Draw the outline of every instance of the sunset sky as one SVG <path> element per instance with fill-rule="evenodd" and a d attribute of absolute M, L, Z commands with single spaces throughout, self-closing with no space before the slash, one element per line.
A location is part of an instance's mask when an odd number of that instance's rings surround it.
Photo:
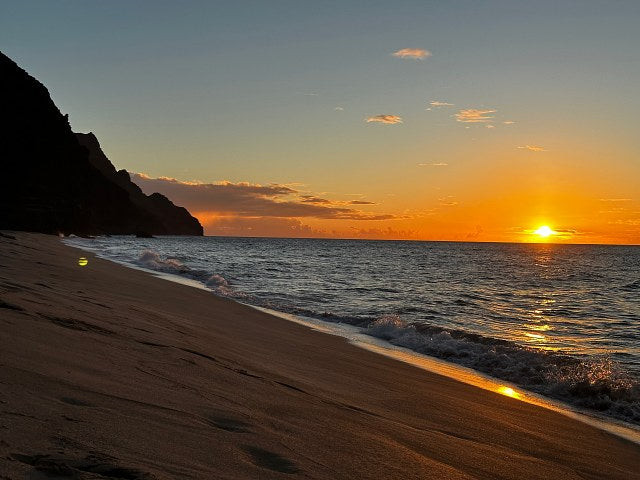
<path fill-rule="evenodd" d="M 575 243 L 640 243 L 640 93 L 640 1 L 276 1 L 182 2 L 5 1 L 0 4 L 0 49 L 46 86 L 75 131 L 95 133 L 116 168 L 126 168 L 145 192 L 160 191 L 198 216 L 209 235 L 286 236 L 493 241 L 551 241 Z M 554 233 L 547 238 L 532 232 L 547 224 Z"/>

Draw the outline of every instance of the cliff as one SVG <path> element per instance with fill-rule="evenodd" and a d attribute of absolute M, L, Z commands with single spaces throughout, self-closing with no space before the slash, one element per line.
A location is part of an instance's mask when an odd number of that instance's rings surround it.
<path fill-rule="evenodd" d="M 102 150 L 98 141 L 94 134 L 91 132 L 86 134 L 80 133 L 75 134 L 78 142 L 88 150 L 89 154 L 88 158 L 91 164 L 107 178 L 128 193 L 131 201 L 139 208 L 158 221 L 169 234 L 176 235 L 203 235 L 202 227 L 196 218 L 192 217 L 186 209 L 175 205 L 165 196 L 159 193 L 154 193 L 150 195 L 145 195 L 137 184 L 131 182 L 129 173 L 124 169 L 117 171 Z"/>
<path fill-rule="evenodd" d="M 32 231 L 45 233 L 108 234 L 132 234 L 137 233 L 202 235 L 202 227 L 185 209 L 174 205 L 166 197 L 156 194 L 147 197 L 129 180 L 126 171 L 117 172 L 102 152 L 94 135 L 90 140 L 95 142 L 97 150 L 88 144 L 83 146 L 71 129 L 66 115 L 61 114 L 43 85 L 0 52 L 0 229 Z"/>

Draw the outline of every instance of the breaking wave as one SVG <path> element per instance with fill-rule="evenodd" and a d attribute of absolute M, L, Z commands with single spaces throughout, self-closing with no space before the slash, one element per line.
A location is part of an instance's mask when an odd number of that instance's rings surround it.
<path fill-rule="evenodd" d="M 204 283 L 208 287 L 220 294 L 226 296 L 232 296 L 234 293 L 234 291 L 226 279 L 220 275 L 216 274 L 210 276 Z"/>
<path fill-rule="evenodd" d="M 364 333 L 386 340 L 392 344 L 467 367 L 500 379 L 506 380 L 527 389 L 580 407 L 598 411 L 631 423 L 640 424 L 640 384 L 608 356 L 600 356 L 586 360 L 559 353 L 524 347 L 511 342 L 492 338 L 459 330 L 450 330 L 427 324 L 406 322 L 396 315 L 386 315 L 374 321 L 364 329 Z"/>
<path fill-rule="evenodd" d="M 139 265 L 152 270 L 167 273 L 182 274 L 187 273 L 191 270 L 176 259 L 170 258 L 162 259 L 158 253 L 148 250 L 141 254 L 136 263 Z"/>
<path fill-rule="evenodd" d="M 232 287 L 226 278 L 218 274 L 212 274 L 202 270 L 192 269 L 185 265 L 178 259 L 170 257 L 163 258 L 160 254 L 150 250 L 145 250 L 134 263 L 145 268 L 155 271 L 182 276 L 202 283 L 218 295 L 238 298 L 244 295 Z"/>

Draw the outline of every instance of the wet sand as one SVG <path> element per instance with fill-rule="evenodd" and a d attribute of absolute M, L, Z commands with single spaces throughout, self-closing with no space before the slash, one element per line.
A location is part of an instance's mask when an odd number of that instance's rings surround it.
<path fill-rule="evenodd" d="M 474 387 L 350 345 L 345 339 L 328 335 L 187 286 L 176 284 L 101 259 L 62 244 L 57 237 L 7 232 L 0 239 L 0 479 L 78 478 L 159 479 L 259 479 L 292 478 L 337 479 L 472 479 L 640 479 L 640 446 L 547 409 Z M 80 256 L 89 258 L 86 267 L 77 265 Z"/>

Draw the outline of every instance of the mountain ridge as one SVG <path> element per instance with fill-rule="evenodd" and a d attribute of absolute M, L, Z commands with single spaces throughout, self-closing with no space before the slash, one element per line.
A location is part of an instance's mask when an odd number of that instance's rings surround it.
<path fill-rule="evenodd" d="M 126 171 L 117 171 L 101 150 L 95 135 L 86 136 L 74 134 L 68 120 L 68 116 L 61 113 L 51 98 L 47 88 L 0 51 L 0 198 L 0 229 L 84 235 L 109 234 L 150 234 L 203 235 L 202 225 L 184 209 L 176 206 L 161 194 L 147 196 L 131 181 Z"/>

